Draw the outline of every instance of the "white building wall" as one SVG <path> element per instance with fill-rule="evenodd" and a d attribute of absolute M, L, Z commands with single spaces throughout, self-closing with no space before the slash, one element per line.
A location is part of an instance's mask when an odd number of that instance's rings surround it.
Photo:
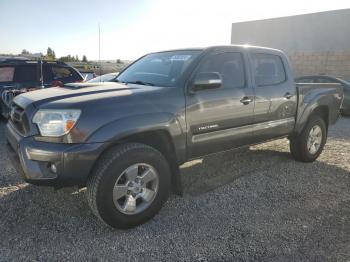
<path fill-rule="evenodd" d="M 287 53 L 290 59 L 295 76 L 318 74 L 327 74 L 337 76 L 345 79 L 350 80 L 350 9 L 339 10 L 309 14 L 238 23 L 232 24 L 231 44 L 247 44 L 270 47 L 280 49 Z"/>

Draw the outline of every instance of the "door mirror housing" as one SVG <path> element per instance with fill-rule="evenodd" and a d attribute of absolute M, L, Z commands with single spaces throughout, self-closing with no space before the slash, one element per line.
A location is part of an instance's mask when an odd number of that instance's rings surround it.
<path fill-rule="evenodd" d="M 191 90 L 194 91 L 196 91 L 208 89 L 213 89 L 221 87 L 222 83 L 222 80 L 220 74 L 216 72 L 202 72 L 197 74 L 194 80 L 193 85 Z"/>

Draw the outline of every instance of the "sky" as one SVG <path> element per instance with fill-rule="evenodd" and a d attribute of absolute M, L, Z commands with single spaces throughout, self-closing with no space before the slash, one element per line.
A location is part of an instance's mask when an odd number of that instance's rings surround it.
<path fill-rule="evenodd" d="M 24 48 L 34 53 L 40 52 L 46 53 L 47 47 L 51 47 L 58 57 L 70 54 L 79 56 L 86 55 L 88 59 L 98 60 L 98 23 L 101 29 L 101 60 L 119 59 L 132 60 L 146 53 L 162 50 L 190 47 L 200 47 L 230 44 L 232 23 L 237 22 L 262 19 L 331 10 L 350 8 L 350 0 L 334 0 L 330 1 L 312 0 L 249 0 L 245 1 L 227 0 L 203 1 L 191 0 L 101 0 L 97 1 L 83 0 L 0 0 L 0 53 L 8 53 L 19 54 Z"/>

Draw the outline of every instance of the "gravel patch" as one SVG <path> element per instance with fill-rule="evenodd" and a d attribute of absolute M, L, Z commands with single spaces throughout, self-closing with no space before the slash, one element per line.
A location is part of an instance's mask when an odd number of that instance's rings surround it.
<path fill-rule="evenodd" d="M 181 168 L 185 191 L 184 197 L 172 196 L 158 215 L 148 223 L 131 230 L 115 230 L 101 224 L 92 214 L 87 204 L 83 190 L 69 188 L 56 191 L 50 188 L 33 186 L 25 183 L 12 167 L 6 154 L 3 123 L 0 124 L 0 261 L 26 261 L 85 260 L 100 261 L 104 260 L 123 261 L 302 261 L 350 261 L 350 118 L 342 118 L 331 128 L 324 152 L 316 162 L 307 164 L 294 161 L 290 156 L 288 143 L 286 139 L 279 140 L 244 149 L 218 154 L 184 164 Z"/>

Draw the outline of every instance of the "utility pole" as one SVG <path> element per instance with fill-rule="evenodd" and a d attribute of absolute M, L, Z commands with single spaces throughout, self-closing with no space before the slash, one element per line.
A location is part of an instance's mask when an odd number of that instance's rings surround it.
<path fill-rule="evenodd" d="M 103 74 L 101 72 L 102 68 L 100 67 L 102 67 L 101 62 L 101 47 L 100 32 L 100 23 L 98 24 L 99 36 L 99 66 L 100 64 L 99 75 Z"/>

